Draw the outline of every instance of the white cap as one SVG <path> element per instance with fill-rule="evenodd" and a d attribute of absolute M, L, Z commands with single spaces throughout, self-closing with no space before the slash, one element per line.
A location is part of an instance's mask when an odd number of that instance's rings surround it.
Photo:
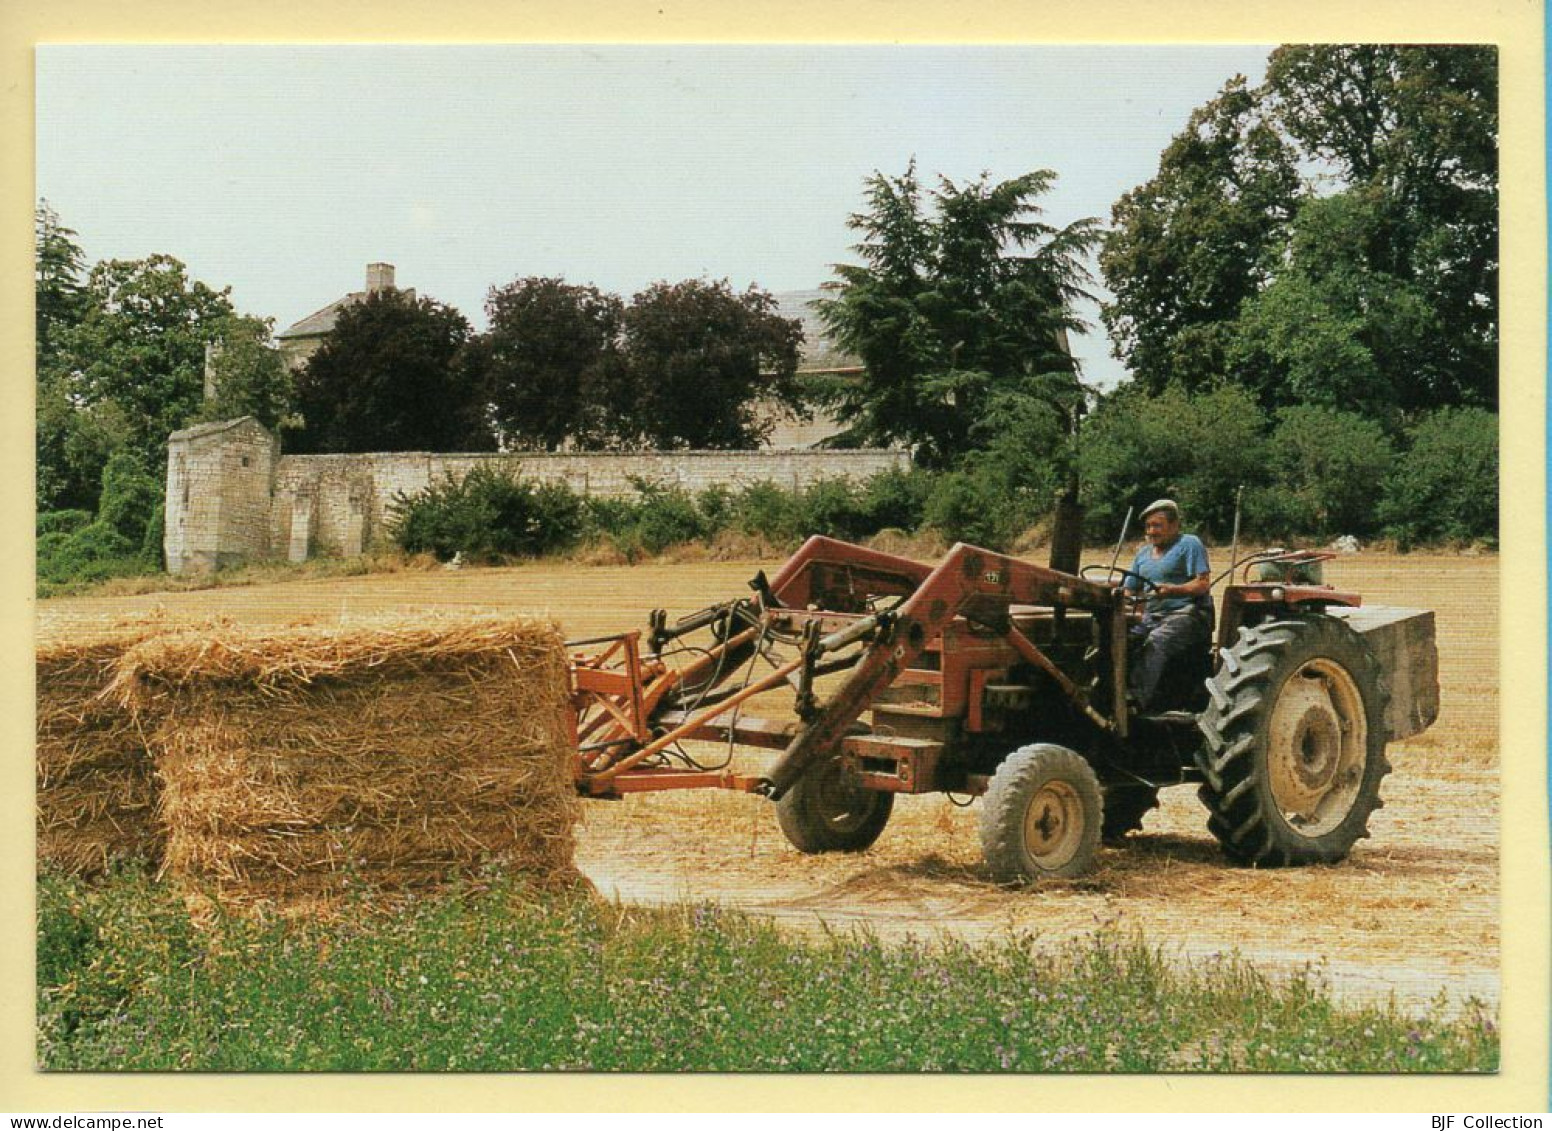
<path fill-rule="evenodd" d="M 1180 508 L 1174 500 L 1167 498 L 1160 498 L 1149 505 L 1141 511 L 1139 518 L 1145 521 L 1148 516 L 1156 512 L 1166 512 L 1171 519 L 1178 522 L 1180 518 Z"/>

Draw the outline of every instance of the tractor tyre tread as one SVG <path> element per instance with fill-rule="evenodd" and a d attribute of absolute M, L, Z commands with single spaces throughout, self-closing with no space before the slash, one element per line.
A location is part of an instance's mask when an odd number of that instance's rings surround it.
<path fill-rule="evenodd" d="M 1000 882 L 1025 882 L 1048 878 L 1074 878 L 1091 870 L 1100 842 L 1103 814 L 1102 790 L 1093 769 L 1087 761 L 1071 749 L 1051 744 L 1034 744 L 1019 748 L 999 765 L 993 775 L 984 798 L 979 827 L 983 854 L 993 878 Z M 1079 799 L 1083 823 L 1079 844 L 1072 858 L 1060 867 L 1044 870 L 1033 860 L 1025 842 L 1025 819 L 1028 805 L 1043 783 L 1059 779 L 1074 787 Z"/>
<path fill-rule="evenodd" d="M 1195 757 L 1204 781 L 1198 795 L 1209 813 L 1207 827 L 1232 862 L 1255 867 L 1276 867 L 1338 862 L 1346 857 L 1356 840 L 1367 837 L 1370 813 L 1382 806 L 1379 784 L 1391 766 L 1385 755 L 1385 713 L 1389 691 L 1373 652 L 1357 633 L 1335 618 L 1317 615 L 1244 627 L 1209 685 L 1210 701 L 1198 724 L 1203 740 Z M 1305 834 L 1288 823 L 1271 796 L 1266 726 L 1282 686 L 1304 663 L 1317 657 L 1336 662 L 1351 676 L 1364 706 L 1367 739 L 1357 792 L 1348 810 L 1335 827 L 1318 836 Z"/>
<path fill-rule="evenodd" d="M 875 843 L 890 819 L 895 795 L 888 791 L 866 790 L 869 808 L 854 825 L 839 828 L 831 819 L 833 800 L 826 788 L 830 778 L 821 771 L 829 768 L 815 766 L 789 788 L 776 803 L 776 814 L 779 827 L 791 845 L 804 854 L 813 855 L 832 852 L 861 852 Z"/>

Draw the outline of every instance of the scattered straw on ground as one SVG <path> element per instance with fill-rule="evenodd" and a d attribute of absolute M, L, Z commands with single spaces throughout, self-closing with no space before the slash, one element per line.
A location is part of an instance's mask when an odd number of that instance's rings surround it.
<path fill-rule="evenodd" d="M 648 795 L 584 807 L 579 864 L 603 893 L 631 902 L 717 901 L 790 923 L 864 924 L 881 932 L 947 932 L 967 937 L 1027 928 L 1056 943 L 1110 921 L 1143 929 L 1151 942 L 1203 953 L 1234 949 L 1271 969 L 1328 959 L 1333 975 L 1360 979 L 1363 995 L 1425 1004 L 1439 991 L 1496 999 L 1499 965 L 1499 582 L 1497 557 L 1364 552 L 1328 563 L 1327 579 L 1374 602 L 1437 610 L 1443 712 L 1434 727 L 1397 748 L 1372 840 L 1362 842 L 1349 861 L 1331 869 L 1242 872 L 1225 863 L 1190 788 L 1164 791 L 1164 804 L 1125 849 L 1102 849 L 1099 871 L 1082 886 L 1008 892 L 986 879 L 976 832 L 978 806 L 958 810 L 942 797 L 903 798 L 879 843 L 865 854 L 805 858 L 784 842 L 768 803 L 754 797 L 714 791 Z M 96 619 L 163 605 L 178 622 L 224 614 L 253 625 L 405 609 L 487 610 L 493 605 L 556 616 L 571 637 L 642 627 L 647 609 L 662 606 L 674 617 L 739 592 L 764 561 L 598 568 L 547 562 L 502 569 L 373 576 L 172 594 L 56 599 L 40 602 L 40 618 L 64 633 Z M 753 704 L 750 714 L 791 710 L 787 694 Z"/>

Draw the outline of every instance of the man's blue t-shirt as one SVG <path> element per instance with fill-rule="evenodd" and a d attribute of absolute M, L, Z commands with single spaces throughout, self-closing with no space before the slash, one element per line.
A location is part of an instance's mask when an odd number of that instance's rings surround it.
<path fill-rule="evenodd" d="M 1183 534 L 1160 556 L 1155 559 L 1151 543 L 1141 547 L 1134 558 L 1132 571 L 1159 585 L 1173 585 L 1184 584 L 1204 573 L 1210 572 L 1205 547 L 1195 535 Z M 1167 598 L 1157 597 L 1150 600 L 1148 607 L 1153 614 L 1168 613 L 1189 607 L 1197 602 L 1196 597 L 1172 596 Z M 1136 578 L 1128 577 L 1124 584 L 1128 590 L 1135 591 L 1142 587 Z"/>

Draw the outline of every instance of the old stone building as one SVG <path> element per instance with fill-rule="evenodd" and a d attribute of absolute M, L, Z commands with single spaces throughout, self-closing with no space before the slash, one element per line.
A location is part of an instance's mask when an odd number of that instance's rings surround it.
<path fill-rule="evenodd" d="M 840 376 L 847 377 L 862 373 L 860 360 L 842 351 L 831 339 L 820 318 L 814 303 L 825 294 L 820 288 L 774 294 L 778 316 L 797 320 L 802 327 L 804 339 L 801 347 L 797 372 L 799 380 Z M 764 445 L 776 449 L 797 449 L 814 447 L 843 432 L 843 425 L 832 416 L 816 409 L 809 421 L 795 421 L 773 408 L 768 410 L 774 426 Z"/>
<path fill-rule="evenodd" d="M 170 434 L 165 499 L 164 553 L 169 572 L 177 574 L 230 566 L 268 555 L 275 469 L 280 456 L 278 440 L 251 416 L 235 420 L 199 425 Z"/>
<path fill-rule="evenodd" d="M 326 335 L 333 330 L 341 313 L 350 306 L 360 303 L 372 294 L 396 289 L 394 264 L 379 262 L 366 265 L 365 290 L 348 293 L 276 334 L 276 340 L 283 358 L 292 370 L 300 369 L 311 355 L 320 347 Z M 415 298 L 415 289 L 407 289 L 401 293 L 411 300 Z"/>

